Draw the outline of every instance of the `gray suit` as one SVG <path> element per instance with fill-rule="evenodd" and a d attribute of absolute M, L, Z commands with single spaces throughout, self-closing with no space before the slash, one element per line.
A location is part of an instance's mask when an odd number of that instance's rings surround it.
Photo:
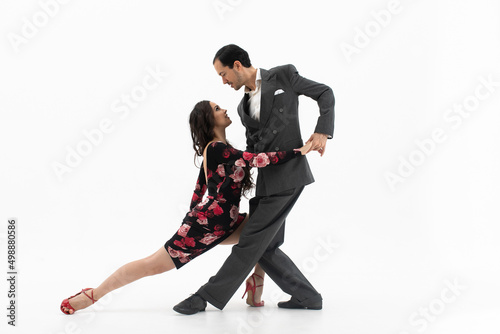
<path fill-rule="evenodd" d="M 239 243 L 233 247 L 232 252 L 216 275 L 196 292 L 213 305 L 222 310 L 257 262 L 281 289 L 292 296 L 294 300 L 305 304 L 320 300 L 321 296 L 307 280 L 297 267 L 278 247 L 284 242 L 285 219 L 301 193 L 305 185 L 315 182 L 306 158 L 302 156 L 280 165 L 270 165 L 259 170 L 256 185 L 256 196 L 250 200 L 250 218 L 241 235 Z M 256 153 L 288 150 L 300 147 L 304 144 L 300 132 L 298 112 L 298 95 L 305 95 L 317 101 L 320 113 L 315 132 L 326 134 L 331 138 L 333 134 L 334 124 L 334 94 L 328 86 L 301 77 L 293 65 L 284 65 L 268 70 L 261 69 L 261 98 L 260 121 L 255 120 L 248 115 L 248 93 L 244 96 L 238 107 L 238 112 L 246 130 L 247 150 Z"/>

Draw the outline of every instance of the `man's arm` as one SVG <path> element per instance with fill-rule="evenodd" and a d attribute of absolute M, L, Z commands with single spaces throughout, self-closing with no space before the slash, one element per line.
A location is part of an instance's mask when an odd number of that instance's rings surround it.
<path fill-rule="evenodd" d="M 299 75 L 297 69 L 292 65 L 288 65 L 289 78 L 295 93 L 307 96 L 317 101 L 320 113 L 314 133 L 306 143 L 312 142 L 311 150 L 319 151 L 321 156 L 325 153 L 327 139 L 333 138 L 334 126 L 334 107 L 335 101 L 332 89 L 328 86 L 305 78 Z"/>

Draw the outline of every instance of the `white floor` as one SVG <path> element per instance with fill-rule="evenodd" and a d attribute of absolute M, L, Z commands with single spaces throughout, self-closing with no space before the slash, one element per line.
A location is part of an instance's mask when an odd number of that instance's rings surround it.
<path fill-rule="evenodd" d="M 172 310 L 173 306 L 193 292 L 208 278 L 211 266 L 219 266 L 230 248 L 222 248 L 206 255 L 204 261 L 193 262 L 182 270 L 142 279 L 109 295 L 93 306 L 70 316 L 63 315 L 58 309 L 62 299 L 77 292 L 79 288 L 95 286 L 102 277 L 119 265 L 117 260 L 100 258 L 98 254 L 87 254 L 86 261 L 79 254 L 59 257 L 58 264 L 44 270 L 45 261 L 33 253 L 34 263 L 25 263 L 26 270 L 19 273 L 18 289 L 19 293 L 16 329 L 2 323 L 2 333 L 28 333 L 60 334 L 87 333 L 165 333 L 169 332 L 236 333 L 310 333 L 368 334 L 465 333 L 500 333 L 499 316 L 497 280 L 460 275 L 455 277 L 437 272 L 415 270 L 407 272 L 381 270 L 368 273 L 354 270 L 344 265 L 342 259 L 350 255 L 339 252 L 317 265 L 302 267 L 324 298 L 324 308 L 320 311 L 298 310 L 283 310 L 276 307 L 277 301 L 288 299 L 270 280 L 266 280 L 264 299 L 267 304 L 262 308 L 249 308 L 241 298 L 243 286 L 222 312 L 210 305 L 205 312 L 191 316 L 180 315 Z M 417 312 L 424 314 L 427 309 L 428 320 Z M 449 288 L 450 284 L 458 285 L 455 290 Z M 39 274 L 35 275 L 30 272 L 38 270 Z"/>

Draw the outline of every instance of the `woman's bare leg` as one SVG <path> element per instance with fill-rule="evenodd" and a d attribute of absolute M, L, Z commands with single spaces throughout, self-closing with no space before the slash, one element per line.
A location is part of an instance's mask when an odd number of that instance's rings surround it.
<path fill-rule="evenodd" d="M 239 242 L 239 238 L 241 234 L 241 232 L 246 224 L 249 218 L 249 215 L 247 215 L 243 221 L 237 229 L 223 241 L 219 244 L 224 245 L 233 245 L 238 243 Z"/>
<path fill-rule="evenodd" d="M 249 215 L 247 215 L 244 220 L 236 230 L 227 238 L 220 244 L 224 245 L 230 245 L 238 243 L 241 232 L 249 219 Z M 257 263 L 254 270 L 254 274 L 256 274 L 254 277 L 256 286 L 263 285 L 263 280 L 265 273 L 261 266 Z M 263 291 L 263 286 L 256 288 L 256 293 L 255 291 L 254 299 L 256 303 L 260 303 Z M 254 280 L 250 277 L 245 281 L 253 286 Z"/>
<path fill-rule="evenodd" d="M 148 257 L 125 264 L 117 270 L 95 289 L 86 292 L 90 297 L 93 291 L 93 296 L 96 301 L 108 293 L 141 278 L 158 274 L 168 271 L 176 267 L 164 247 L 161 247 L 160 249 Z M 85 308 L 91 305 L 92 301 L 84 295 L 82 294 L 70 299 L 69 301 L 72 307 L 76 310 Z M 67 310 L 71 313 L 74 311 Z"/>

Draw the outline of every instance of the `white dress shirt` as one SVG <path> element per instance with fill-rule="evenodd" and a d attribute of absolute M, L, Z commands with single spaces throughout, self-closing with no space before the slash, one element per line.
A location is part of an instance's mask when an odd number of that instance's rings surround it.
<path fill-rule="evenodd" d="M 245 93 L 249 94 L 248 107 L 249 105 L 249 114 L 254 120 L 260 121 L 261 94 L 261 81 L 262 81 L 261 77 L 260 68 L 257 69 L 255 84 L 256 88 L 252 91 L 245 87 Z"/>

